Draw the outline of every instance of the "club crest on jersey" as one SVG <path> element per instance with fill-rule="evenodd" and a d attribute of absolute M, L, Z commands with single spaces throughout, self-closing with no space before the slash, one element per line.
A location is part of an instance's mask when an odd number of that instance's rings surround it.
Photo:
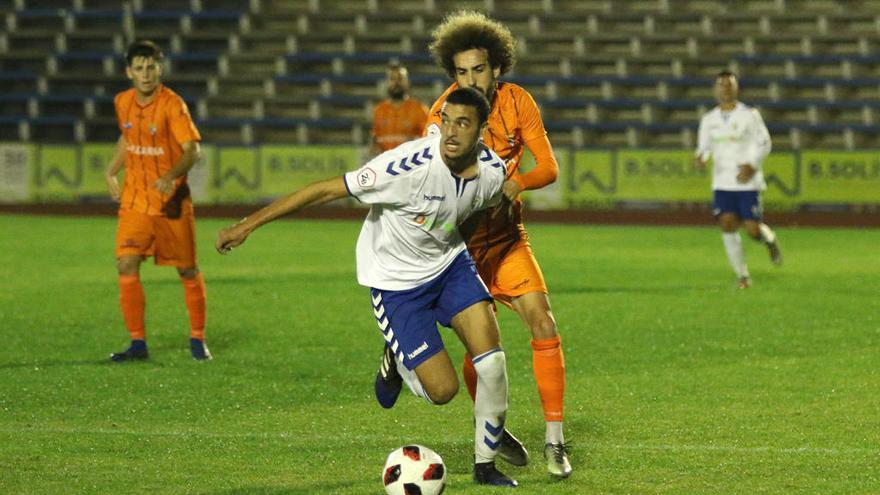
<path fill-rule="evenodd" d="M 126 129 L 130 129 L 134 126 L 133 125 L 131 122 L 127 122 L 123 124 L 123 128 Z"/>
<path fill-rule="evenodd" d="M 357 180 L 360 187 L 364 189 L 370 188 L 374 186 L 376 178 L 376 173 L 370 167 L 366 167 L 357 172 Z"/>
<path fill-rule="evenodd" d="M 151 124 L 148 129 L 150 134 L 154 136 L 157 132 L 157 128 L 155 124 Z"/>

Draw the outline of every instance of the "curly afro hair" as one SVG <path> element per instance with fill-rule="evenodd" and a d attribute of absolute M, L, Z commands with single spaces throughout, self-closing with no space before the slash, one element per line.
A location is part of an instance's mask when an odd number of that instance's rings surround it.
<path fill-rule="evenodd" d="M 442 23 L 432 32 L 433 42 L 428 46 L 434 58 L 443 68 L 451 78 L 455 79 L 455 66 L 452 58 L 458 53 L 472 49 L 486 49 L 492 68 L 500 68 L 501 74 L 505 74 L 512 69 L 516 62 L 516 41 L 509 29 L 497 21 L 489 18 L 481 12 L 469 10 L 462 10 L 450 14 L 444 18 Z"/>

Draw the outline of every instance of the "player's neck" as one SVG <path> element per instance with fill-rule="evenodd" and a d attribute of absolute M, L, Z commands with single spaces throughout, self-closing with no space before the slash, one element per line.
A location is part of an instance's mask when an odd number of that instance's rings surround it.
<path fill-rule="evenodd" d="M 479 147 L 475 147 L 473 151 L 467 155 L 457 158 L 450 158 L 445 155 L 441 155 L 444 162 L 451 173 L 464 179 L 471 179 L 477 175 L 477 159 Z"/>
<path fill-rule="evenodd" d="M 136 100 L 139 105 L 144 106 L 150 104 L 155 98 L 162 88 L 162 84 L 158 84 L 150 93 L 144 93 L 136 89 L 135 90 Z"/>
<path fill-rule="evenodd" d="M 738 101 L 736 100 L 732 100 L 734 101 L 728 102 L 719 103 L 719 108 L 723 111 L 730 111 L 735 109 L 737 105 Z"/>
<path fill-rule="evenodd" d="M 389 100 L 393 105 L 398 106 L 402 105 L 405 101 L 409 99 L 409 95 L 407 94 L 402 94 L 404 95 L 397 97 L 391 96 L 390 95 Z"/>

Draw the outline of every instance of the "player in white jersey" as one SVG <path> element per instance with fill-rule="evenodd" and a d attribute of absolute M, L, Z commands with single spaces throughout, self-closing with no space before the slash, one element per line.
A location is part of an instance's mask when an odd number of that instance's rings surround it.
<path fill-rule="evenodd" d="M 445 404 L 453 398 L 459 387 L 457 375 L 437 329 L 437 323 L 452 328 L 472 356 L 478 373 L 478 392 L 474 406 L 475 426 L 475 457 L 474 478 L 477 483 L 514 487 L 518 483 L 497 470 L 494 461 L 499 447 L 507 409 L 507 382 L 506 361 L 489 293 L 480 278 L 457 227 L 474 212 L 502 201 L 501 187 L 506 177 L 503 161 L 479 140 L 486 128 L 490 107 L 483 94 L 471 88 L 463 88 L 451 94 L 443 111 L 441 134 L 411 141 L 382 154 L 354 172 L 315 183 L 273 203 L 219 233 L 215 248 L 223 254 L 244 242 L 254 229 L 279 217 L 311 205 L 320 204 L 350 195 L 371 206 L 357 242 L 357 274 L 359 283 L 370 288 L 373 311 L 386 342 L 388 363 L 415 394 L 434 404 Z M 399 388 L 384 393 L 399 393 Z"/>
<path fill-rule="evenodd" d="M 769 132 L 758 111 L 738 101 L 738 84 L 736 76 L 731 71 L 721 71 L 715 80 L 715 93 L 719 105 L 705 114 L 700 121 L 695 162 L 698 168 L 703 169 L 711 156 L 713 163 L 713 212 L 722 231 L 722 238 L 729 261 L 738 278 L 738 287 L 747 288 L 752 285 L 738 229 L 741 225 L 750 237 L 766 245 L 773 263 L 780 266 L 782 257 L 775 234 L 762 219 L 760 194 L 766 187 L 761 164 L 770 152 L 771 142 Z"/>

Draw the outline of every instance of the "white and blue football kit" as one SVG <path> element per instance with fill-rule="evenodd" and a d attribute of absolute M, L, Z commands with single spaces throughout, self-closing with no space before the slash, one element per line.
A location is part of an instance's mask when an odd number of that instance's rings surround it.
<path fill-rule="evenodd" d="M 713 212 L 715 216 L 728 212 L 735 213 L 740 219 L 761 220 L 760 191 L 766 189 L 762 166 L 764 160 L 771 150 L 771 141 L 769 132 L 757 110 L 737 101 L 735 108 L 729 111 L 724 111 L 717 107 L 706 113 L 700 121 L 696 154 L 705 162 L 712 156 L 713 164 Z M 753 177 L 745 183 L 741 183 L 736 179 L 741 164 L 750 164 L 756 171 Z"/>
<path fill-rule="evenodd" d="M 345 174 L 344 180 L 350 194 L 371 207 L 357 241 L 357 274 L 359 283 L 370 288 L 374 314 L 386 340 L 400 363 L 410 370 L 444 348 L 435 323 L 449 326 L 453 316 L 474 303 L 492 299 L 477 273 L 457 227 L 475 212 L 496 204 L 500 200 L 505 171 L 502 160 L 492 151 L 483 146 L 478 158 L 479 171 L 473 179 L 463 179 L 453 174 L 441 158 L 440 135 L 434 135 L 411 141 L 380 155 L 359 169 Z"/>

